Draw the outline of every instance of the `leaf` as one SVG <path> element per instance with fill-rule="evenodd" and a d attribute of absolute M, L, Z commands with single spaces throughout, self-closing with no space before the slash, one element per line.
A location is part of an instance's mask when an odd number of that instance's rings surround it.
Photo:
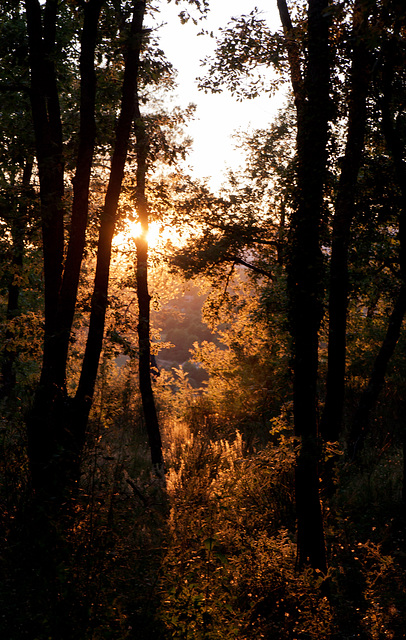
<path fill-rule="evenodd" d="M 215 540 L 217 540 L 213 537 L 208 537 L 204 542 L 205 548 L 210 552 L 212 551 L 215 545 Z"/>
<path fill-rule="evenodd" d="M 214 555 L 223 565 L 227 565 L 228 564 L 228 560 L 226 556 L 218 551 L 214 553 Z"/>

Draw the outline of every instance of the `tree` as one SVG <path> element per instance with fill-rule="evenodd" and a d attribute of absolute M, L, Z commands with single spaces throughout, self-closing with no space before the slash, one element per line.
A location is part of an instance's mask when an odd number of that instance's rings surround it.
<path fill-rule="evenodd" d="M 384 29 L 381 35 L 380 54 L 375 73 L 375 98 L 381 122 L 378 132 L 383 134 L 387 154 L 390 158 L 395 190 L 398 190 L 398 198 L 393 198 L 397 211 L 398 256 L 390 256 L 396 265 L 398 278 L 400 282 L 391 314 L 390 314 L 386 333 L 375 359 L 369 381 L 362 394 L 350 428 L 349 441 L 350 455 L 352 459 L 360 456 L 369 427 L 370 415 L 376 404 L 379 394 L 383 387 L 388 364 L 394 352 L 399 338 L 406 309 L 406 176 L 404 114 L 403 110 L 404 90 L 402 82 L 404 64 L 405 46 L 401 25 L 404 18 L 400 7 L 393 6 L 392 11 L 390 6 L 386 18 L 391 25 L 391 29 Z"/>
<path fill-rule="evenodd" d="M 169 77 L 170 67 L 152 44 L 145 48 L 147 33 L 143 26 L 146 3 L 141 0 L 119 3 L 100 0 L 59 3 L 55 0 L 26 0 L 24 13 L 19 5 L 17 18 L 27 27 L 21 66 L 22 86 L 8 88 L 30 98 L 36 161 L 33 172 L 39 183 L 45 304 L 43 356 L 40 377 L 26 419 L 32 499 L 25 507 L 24 517 L 13 529 L 18 538 L 15 548 L 23 552 L 27 575 L 27 620 L 37 618 L 32 633 L 38 637 L 72 638 L 70 613 L 74 598 L 66 598 L 65 606 L 61 608 L 61 598 L 75 588 L 62 586 L 61 574 L 69 571 L 68 534 L 77 499 L 82 457 L 102 346 L 108 299 L 108 289 L 112 239 L 119 214 L 119 204 L 136 113 L 136 88 L 142 73 L 144 86 Z M 92 241 L 89 237 L 96 225 L 98 230 L 94 278 L 88 331 L 79 380 L 73 396 L 68 391 L 67 367 L 84 257 Z M 101 210 L 94 210 L 97 182 L 94 177 L 99 161 L 106 163 L 110 154 L 112 162 L 103 177 L 107 185 Z M 17 225 L 22 222 L 24 200 L 19 198 Z M 15 233 L 14 247 L 16 258 L 21 242 Z M 27 109 L 27 104 L 20 98 L 18 103 Z M 5 361 L 6 374 L 12 363 Z M 21 138 L 21 151 L 27 142 Z"/>
<path fill-rule="evenodd" d="M 367 99 L 369 86 L 371 79 L 371 67 L 368 36 L 370 6 L 362 0 L 354 4 L 352 32 L 350 38 L 352 43 L 350 81 L 350 92 L 348 100 L 348 113 L 346 142 L 344 156 L 341 161 L 341 169 L 335 202 L 332 226 L 332 238 L 329 274 L 330 283 L 329 290 L 329 314 L 328 367 L 326 385 L 326 396 L 320 429 L 325 440 L 335 441 L 339 439 L 341 433 L 344 402 L 346 342 L 346 323 L 349 291 L 348 260 L 351 226 L 354 215 L 357 178 L 361 166 L 367 115 Z"/>
<path fill-rule="evenodd" d="M 298 481 L 298 527 L 305 537 L 302 548 L 299 539 L 299 563 L 305 562 L 312 556 L 311 565 L 325 566 L 321 555 L 317 557 L 316 547 L 322 548 L 322 536 L 315 535 L 311 544 L 312 532 L 304 521 L 308 513 L 313 512 L 314 531 L 319 530 L 318 482 L 317 458 L 319 445 L 317 387 L 318 377 L 318 335 L 322 314 L 324 273 L 323 262 L 329 263 L 329 338 L 326 398 L 320 431 L 325 440 L 337 440 L 341 434 L 346 378 L 345 364 L 346 350 L 347 307 L 350 299 L 349 260 L 351 249 L 351 229 L 357 212 L 365 133 L 368 127 L 373 127 L 368 101 L 372 93 L 373 61 L 386 58 L 379 41 L 388 33 L 396 32 L 402 22 L 401 16 L 392 26 L 393 16 L 403 14 L 396 4 L 389 3 L 376 7 L 360 0 L 353 4 L 350 17 L 348 8 L 309 2 L 307 13 L 303 4 L 295 9 L 295 20 L 293 24 L 286 1 L 280 0 L 278 4 L 284 35 L 269 33 L 264 22 L 255 12 L 237 19 L 224 29 L 208 74 L 200 83 L 204 88 L 219 92 L 222 82 L 239 97 L 253 97 L 261 90 L 272 91 L 275 84 L 257 77 L 260 65 L 275 66 L 284 80 L 289 72 L 296 112 L 297 135 L 294 194 L 292 200 L 283 200 L 289 227 L 285 252 L 291 308 L 290 320 L 293 345 L 295 432 L 302 440 L 304 456 L 298 458 L 298 475 L 302 464 L 305 481 Z M 204 236 L 198 254 L 192 253 L 192 267 L 203 263 L 204 255 L 218 269 L 219 260 L 244 261 L 247 248 L 260 247 L 258 237 L 269 232 L 269 221 L 262 218 L 262 210 L 257 201 L 252 226 L 239 232 L 237 223 L 227 223 L 228 211 L 223 207 L 226 222 L 223 227 L 217 223 L 214 233 Z M 386 364 L 399 335 L 404 296 L 401 292 L 388 328 L 388 341 L 384 346 Z M 263 275 L 272 274 L 267 256 L 261 266 Z M 272 199 L 268 196 L 271 217 L 279 215 Z M 395 110 L 399 134 L 402 109 Z M 236 207 L 242 210 L 244 206 L 239 199 Z M 209 236 L 216 238 L 209 248 Z M 306 495 L 310 503 L 301 511 L 306 499 Z M 346 136 L 341 126 L 346 120 Z M 274 146 L 274 158 L 280 156 Z M 379 366 L 382 377 L 386 368 Z M 261 176 L 264 170 L 258 167 L 257 172 Z"/>
<path fill-rule="evenodd" d="M 297 164 L 296 205 L 292 212 L 289 235 L 288 284 L 291 307 L 291 330 L 293 342 L 294 396 L 294 412 L 295 434 L 302 439 L 296 467 L 296 499 L 298 538 L 298 565 L 302 567 L 308 562 L 315 569 L 326 572 L 326 561 L 321 510 L 319 495 L 317 389 L 318 355 L 318 332 L 321 319 L 322 275 L 322 262 L 320 244 L 320 232 L 323 204 L 323 192 L 326 175 L 329 110 L 330 68 L 329 27 L 330 21 L 325 0 L 309 1 L 307 20 L 306 63 L 304 79 L 299 75 L 300 63 L 296 43 L 291 38 L 292 27 L 285 3 L 280 1 L 278 5 L 286 39 L 297 114 Z"/>
<path fill-rule="evenodd" d="M 8 189 L 6 189 L 4 208 L 10 207 L 11 211 L 5 212 L 2 217 L 10 224 L 11 242 L 9 249 L 11 256 L 11 264 L 7 276 L 7 299 L 6 322 L 7 326 L 4 337 L 5 345 L 2 356 L 2 364 L 1 368 L 2 380 L 0 395 L 8 400 L 15 393 L 16 379 L 16 370 L 18 354 L 15 342 L 15 332 L 11 327 L 21 313 L 20 302 L 21 285 L 23 278 L 23 267 L 25 248 L 25 240 L 28 222 L 29 210 L 29 197 L 33 195 L 30 183 L 33 166 L 33 161 L 29 157 L 24 164 L 20 185 L 10 184 L 11 198 L 6 196 Z M 17 196 L 13 192 L 17 191 Z"/>
<path fill-rule="evenodd" d="M 37 0 L 27 0 L 26 5 L 30 55 L 31 83 L 31 100 L 40 185 L 44 262 L 45 318 L 44 354 L 40 381 L 27 422 L 32 480 L 36 493 L 63 503 L 66 490 L 78 482 L 80 461 L 102 345 L 107 299 L 111 246 L 129 142 L 136 106 L 135 95 L 143 36 L 143 19 L 146 2 L 138 1 L 110 9 L 125 43 L 125 58 L 120 111 L 117 122 L 107 189 L 100 219 L 96 266 L 88 334 L 80 378 L 74 399 L 67 396 L 66 364 L 89 216 L 90 181 L 96 141 L 95 107 L 96 101 L 95 55 L 98 39 L 99 20 L 103 4 L 102 0 L 79 3 L 83 18 L 81 34 L 80 75 L 80 124 L 70 221 L 69 240 L 65 258 L 64 251 L 64 223 L 65 211 L 64 188 L 63 128 L 57 79 L 59 36 L 58 2 L 48 0 L 43 7 Z"/>
<path fill-rule="evenodd" d="M 287 260 L 288 288 L 290 300 L 290 323 L 293 346 L 294 392 L 294 413 L 295 433 L 301 440 L 301 450 L 297 462 L 296 494 L 298 523 L 298 557 L 300 567 L 309 562 L 313 568 L 326 571 L 326 563 L 319 491 L 318 461 L 319 455 L 317 406 L 318 332 L 322 315 L 322 261 L 320 231 L 324 204 L 323 197 L 327 173 L 327 158 L 328 126 L 331 115 L 329 94 L 331 69 L 331 58 L 329 42 L 330 30 L 328 3 L 323 0 L 310 0 L 306 17 L 299 26 L 306 33 L 302 41 L 298 35 L 300 29 L 294 30 L 286 2 L 281 0 L 277 3 L 285 36 L 270 35 L 255 12 L 234 21 L 233 27 L 224 31 L 223 41 L 217 47 L 217 58 L 201 86 L 218 91 L 221 78 L 232 91 L 251 97 L 257 93 L 258 82 L 254 81 L 247 89 L 238 85 L 235 79 L 252 75 L 259 64 L 273 64 L 284 73 L 289 70 L 296 111 L 296 178 L 294 204 L 291 210 Z"/>
<path fill-rule="evenodd" d="M 23 288 L 25 243 L 29 227 L 33 237 L 36 198 L 34 190 L 30 184 L 33 172 L 34 141 L 29 111 L 29 99 L 25 76 L 26 62 L 25 26 L 19 7 L 15 6 L 1 7 L 1 43 L 0 56 L 3 62 L 1 70 L 0 89 L 2 100 L 0 170 L 0 218 L 4 232 L 2 236 L 2 284 L 7 297 L 1 368 L 2 378 L 0 395 L 10 402 L 10 408 L 14 404 L 11 400 L 15 392 L 18 363 L 17 337 L 15 324 L 21 311 L 21 292 Z"/>
<path fill-rule="evenodd" d="M 150 445 L 152 462 L 158 473 L 162 473 L 164 463 L 162 451 L 162 445 L 156 408 L 151 383 L 150 312 L 150 297 L 148 289 L 148 243 L 147 238 L 149 223 L 148 205 L 145 192 L 145 183 L 147 167 L 148 141 L 145 125 L 140 112 L 138 95 L 137 93 L 136 116 L 137 160 L 136 193 L 136 204 L 138 215 L 138 219 L 141 225 L 141 233 L 137 239 L 137 262 L 136 271 L 138 310 L 138 324 L 137 328 L 139 340 L 139 380 L 145 420 Z"/>

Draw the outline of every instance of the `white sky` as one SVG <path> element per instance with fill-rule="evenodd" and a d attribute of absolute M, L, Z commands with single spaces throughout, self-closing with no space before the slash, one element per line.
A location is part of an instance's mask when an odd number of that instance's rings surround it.
<path fill-rule="evenodd" d="M 215 40 L 207 36 L 196 36 L 202 28 L 217 35 L 219 27 L 225 27 L 231 17 L 247 14 L 256 7 L 260 9 L 269 27 L 274 30 L 281 28 L 276 0 L 211 0 L 209 17 L 196 26 L 190 21 L 184 25 L 180 24 L 178 14 L 182 7 L 160 0 L 160 19 L 168 24 L 159 30 L 161 45 L 168 59 L 178 71 L 178 98 L 175 103 L 183 107 L 192 102 L 197 105 L 196 118 L 188 128 L 188 133 L 194 140 L 193 150 L 188 160 L 195 176 L 199 178 L 209 178 L 210 187 L 217 190 L 224 180 L 224 172 L 227 167 L 236 168 L 242 163 L 242 157 L 239 151 L 234 149 L 235 142 L 230 137 L 234 131 L 240 129 L 246 132 L 252 129 L 266 127 L 272 120 L 277 110 L 284 101 L 280 95 L 271 98 L 266 95 L 239 103 L 226 91 L 220 94 L 206 94 L 197 88 L 196 76 L 204 75 L 205 69 L 201 68 L 200 61 L 214 52 Z"/>

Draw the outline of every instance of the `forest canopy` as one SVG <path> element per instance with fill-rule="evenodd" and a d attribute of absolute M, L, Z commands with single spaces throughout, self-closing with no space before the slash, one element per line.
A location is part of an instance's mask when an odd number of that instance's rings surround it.
<path fill-rule="evenodd" d="M 176 72 L 159 40 L 166 2 L 143 0 L 0 0 L 0 331 L 0 523 L 4 546 L 0 591 L 2 637 L 12 640 L 163 639 L 319 640 L 404 638 L 406 602 L 405 527 L 406 518 L 405 341 L 403 321 L 406 310 L 406 11 L 403 0 L 301 1 L 274 0 L 281 20 L 277 29 L 252 5 L 218 31 L 214 52 L 204 59 L 198 85 L 204 92 L 228 92 L 241 102 L 284 89 L 287 101 L 266 126 L 235 135 L 245 160 L 214 193 L 209 181 L 196 179 L 186 165 L 192 142 L 185 132 L 196 106 L 176 106 Z M 204 36 L 211 5 L 206 0 L 175 0 L 179 17 L 174 39 L 189 20 L 200 25 Z"/>

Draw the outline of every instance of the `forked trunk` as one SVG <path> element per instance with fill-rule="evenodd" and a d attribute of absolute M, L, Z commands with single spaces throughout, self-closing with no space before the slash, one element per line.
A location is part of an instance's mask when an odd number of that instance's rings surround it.
<path fill-rule="evenodd" d="M 80 138 L 75 181 L 69 245 L 63 272 L 63 166 L 61 152 L 61 126 L 54 68 L 50 54 L 55 44 L 57 2 L 46 2 L 42 24 L 41 6 L 37 0 L 26 0 L 31 62 L 32 106 L 40 179 L 43 232 L 45 285 L 45 325 L 44 354 L 41 378 L 27 422 L 28 446 L 33 486 L 38 496 L 42 495 L 45 503 L 63 505 L 71 489 L 77 485 L 80 472 L 80 463 L 102 346 L 107 302 L 111 246 L 135 107 L 135 94 L 139 63 L 145 2 L 135 0 L 130 34 L 125 62 L 121 107 L 117 125 L 108 186 L 100 222 L 96 269 L 88 337 L 78 388 L 74 400 L 68 397 L 66 386 L 66 363 L 84 244 L 87 221 L 90 173 L 92 164 L 95 131 L 94 122 L 95 93 L 94 55 L 98 22 L 102 0 L 91 0 L 83 4 L 84 24 L 82 37 Z"/>

